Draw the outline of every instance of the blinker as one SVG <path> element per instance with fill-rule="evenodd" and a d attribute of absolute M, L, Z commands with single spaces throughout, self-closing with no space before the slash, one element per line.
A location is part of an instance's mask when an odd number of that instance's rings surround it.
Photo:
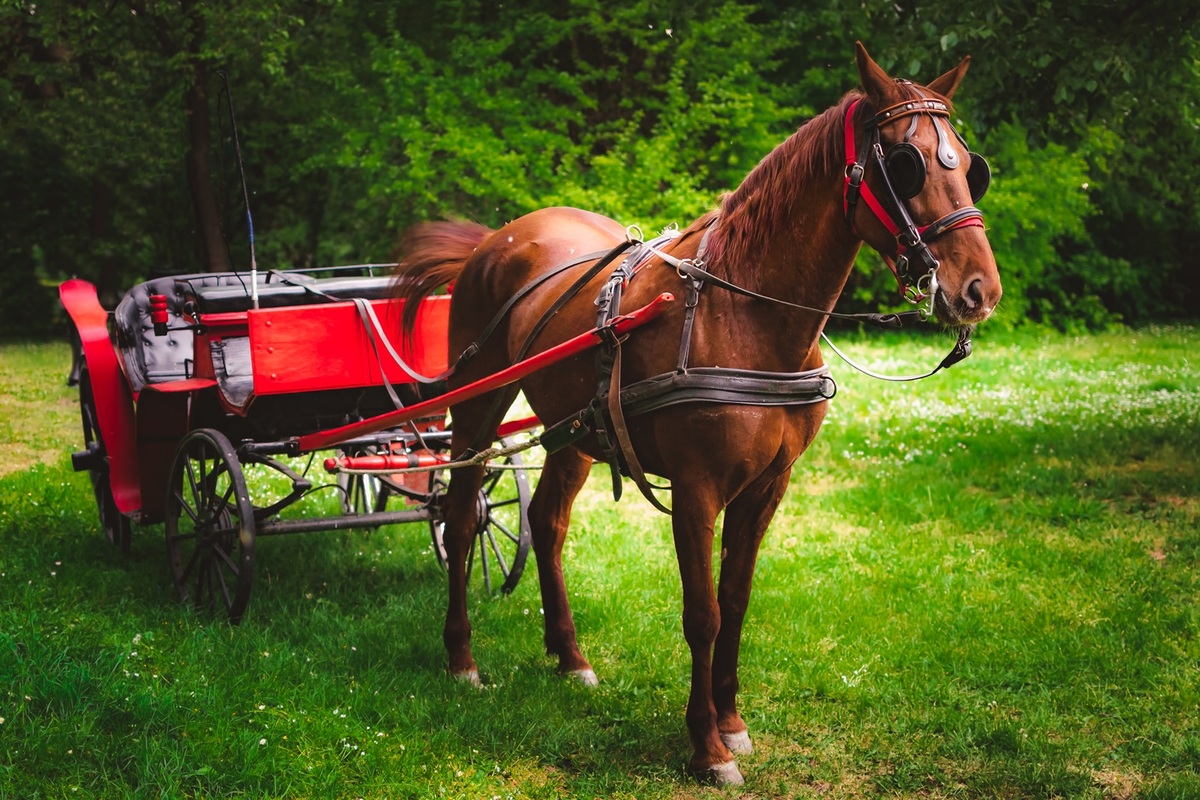
<path fill-rule="evenodd" d="M 923 155 L 917 147 L 908 142 L 900 142 L 890 147 L 884 159 L 889 179 L 893 190 L 900 199 L 910 199 L 920 193 L 926 180 L 926 167 Z"/>
<path fill-rule="evenodd" d="M 885 164 L 891 186 L 898 199 L 907 200 L 916 196 L 923 190 L 927 175 L 924 156 L 916 146 L 908 142 L 899 142 L 889 148 L 885 157 Z M 991 177 L 990 168 L 984 157 L 976 153 L 968 152 L 967 181 L 971 202 L 976 203 L 985 195 L 989 187 Z"/>
<path fill-rule="evenodd" d="M 967 172 L 967 183 L 972 203 L 977 203 L 986 193 L 990 185 L 991 174 L 989 165 L 983 156 L 972 152 L 969 155 L 969 164 Z"/>

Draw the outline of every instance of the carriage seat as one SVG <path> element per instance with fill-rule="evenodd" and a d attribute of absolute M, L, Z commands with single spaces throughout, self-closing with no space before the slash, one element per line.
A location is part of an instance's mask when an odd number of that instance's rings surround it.
<path fill-rule="evenodd" d="M 191 378 L 194 353 L 194 334 L 183 311 L 207 313 L 244 312 L 253 307 L 248 273 L 225 272 L 161 277 L 136 285 L 125 294 L 114 313 L 116 341 L 132 391 L 139 392 L 146 385 Z M 355 298 L 384 299 L 390 295 L 391 279 L 386 276 L 345 276 L 317 279 L 298 273 L 285 273 L 271 270 L 258 273 L 259 307 L 269 308 L 333 302 Z M 150 314 L 150 295 L 163 294 L 167 299 L 168 331 L 166 336 L 155 335 Z"/>
<path fill-rule="evenodd" d="M 126 293 L 114 311 L 116 344 L 131 388 L 136 394 L 147 384 L 162 383 L 190 378 L 194 353 L 194 333 L 183 316 L 183 309 L 190 297 L 190 286 L 205 284 L 215 286 L 245 279 L 232 273 L 212 273 L 203 275 L 161 277 L 136 285 Z M 164 295 L 167 301 L 168 331 L 164 337 L 155 335 L 150 314 L 150 295 Z"/>
<path fill-rule="evenodd" d="M 370 300 L 386 299 L 390 296 L 392 279 L 387 276 L 338 277 L 318 279 L 295 273 L 286 274 L 270 273 L 277 279 L 257 285 L 259 308 L 276 308 L 289 306 L 318 304 L 362 298 Z M 197 309 L 202 313 L 244 312 L 254 306 L 249 284 L 230 282 L 214 285 L 201 282 L 183 281 L 190 285 Z"/>

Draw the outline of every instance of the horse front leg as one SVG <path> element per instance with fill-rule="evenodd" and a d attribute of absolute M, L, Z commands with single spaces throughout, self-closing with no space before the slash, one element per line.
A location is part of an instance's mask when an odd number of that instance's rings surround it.
<path fill-rule="evenodd" d="M 789 471 L 762 486 L 748 488 L 726 508 L 722 536 L 722 559 L 719 578 L 718 601 L 721 623 L 714 647 L 712 679 L 712 690 L 717 716 L 717 726 L 722 740 L 735 755 L 749 754 L 753 749 L 747 726 L 738 712 L 736 699 L 739 686 L 738 663 L 742 630 L 751 594 L 753 575 L 761 542 L 789 482 Z"/>
<path fill-rule="evenodd" d="M 691 686 L 686 714 L 686 719 L 693 752 L 687 771 L 702 781 L 725 785 L 739 785 L 744 782 L 733 755 L 720 736 L 712 688 L 713 647 L 722 623 L 712 576 L 712 548 L 714 537 L 714 522 L 719 509 L 713 499 L 695 484 L 685 487 L 676 482 L 673 494 L 673 531 L 683 590 L 683 630 L 692 658 Z"/>
<path fill-rule="evenodd" d="M 578 648 L 576 631 L 569 605 L 562 568 L 562 551 L 569 526 L 571 509 L 575 498 L 586 482 L 592 459 L 572 449 L 566 449 L 547 456 L 543 470 L 529 507 L 529 515 L 533 546 L 537 563 L 544 616 L 544 640 L 547 653 L 559 657 L 558 671 L 563 674 L 574 674 L 584 685 L 594 685 L 598 682 L 595 673 Z"/>
<path fill-rule="evenodd" d="M 443 508 L 444 520 L 443 543 L 446 552 L 448 579 L 448 601 L 443 638 L 448 657 L 448 669 L 452 676 L 476 684 L 480 683 L 478 670 L 471 653 L 471 626 L 468 618 L 467 601 L 467 561 L 478 524 L 478 497 L 486 470 L 481 466 L 453 469 Z"/>

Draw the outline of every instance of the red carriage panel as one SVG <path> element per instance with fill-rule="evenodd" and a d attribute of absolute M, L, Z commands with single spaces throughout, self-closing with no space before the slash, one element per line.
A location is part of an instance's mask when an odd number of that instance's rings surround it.
<path fill-rule="evenodd" d="M 448 364 L 448 343 L 447 332 L 450 296 L 439 296 L 423 301 L 413 337 L 398 341 L 403 303 L 393 300 L 370 301 L 380 324 L 373 337 L 368 334 L 367 324 L 355 304 L 349 303 L 260 309 L 247 312 L 255 395 L 267 395 L 382 385 L 380 364 L 391 383 L 412 383 L 411 379 L 390 356 L 380 337 L 388 336 L 395 350 L 413 370 L 422 375 L 435 376 L 445 371 Z"/>

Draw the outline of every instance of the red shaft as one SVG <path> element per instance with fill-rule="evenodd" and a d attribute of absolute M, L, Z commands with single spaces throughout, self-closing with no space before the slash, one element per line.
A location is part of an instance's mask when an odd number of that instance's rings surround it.
<path fill-rule="evenodd" d="M 398 426 L 434 412 L 446 409 L 460 402 L 474 398 L 517 381 L 532 373 L 596 346 L 603 341 L 602 328 L 595 328 L 515 364 L 497 373 L 413 406 L 326 431 L 320 431 L 298 437 L 297 441 L 300 452 L 308 452 L 333 446 L 343 441 Z M 651 321 L 661 313 L 665 304 L 674 300 L 674 295 L 664 292 L 646 305 L 628 314 L 619 316 L 607 327 L 619 336 Z"/>
<path fill-rule="evenodd" d="M 326 471 L 332 473 L 342 469 L 369 470 L 400 470 L 418 467 L 431 467 L 446 463 L 450 460 L 427 453 L 414 453 L 410 454 L 382 454 L 358 456 L 345 456 L 324 459 L 324 467 Z"/>

